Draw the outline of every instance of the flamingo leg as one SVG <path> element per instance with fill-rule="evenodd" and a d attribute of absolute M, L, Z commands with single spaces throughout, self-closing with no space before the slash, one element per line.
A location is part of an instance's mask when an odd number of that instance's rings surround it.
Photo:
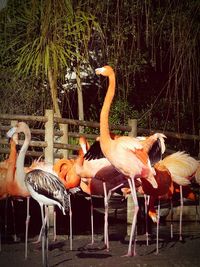
<path fill-rule="evenodd" d="M 91 240 L 92 238 L 91 244 L 94 244 L 94 218 L 93 209 L 93 205 L 92 196 L 90 199 L 90 204 L 91 218 Z"/>
<path fill-rule="evenodd" d="M 106 184 L 107 183 L 103 182 L 104 196 L 104 204 L 105 208 L 104 221 L 104 240 L 105 246 L 107 250 L 108 252 L 109 250 L 109 245 L 108 230 L 108 197 L 106 188 Z"/>
<path fill-rule="evenodd" d="M 145 194 L 144 193 L 144 198 L 145 210 L 145 214 L 146 228 L 146 244 L 148 247 L 149 243 L 149 239 L 148 228 L 148 210 L 149 200 L 150 196 L 149 196 Z"/>
<path fill-rule="evenodd" d="M 44 214 L 43 206 L 44 205 L 40 204 L 41 209 L 42 221 L 42 265 L 44 266 L 48 266 L 48 223 L 47 225 L 48 217 L 48 209 L 49 208 L 45 207 L 45 217 Z"/>
<path fill-rule="evenodd" d="M 116 191 L 116 190 L 124 185 L 122 182 L 121 184 L 120 184 L 113 188 L 109 190 L 108 195 L 108 201 L 109 201 L 112 194 L 112 192 Z"/>
<path fill-rule="evenodd" d="M 44 205 L 40 204 L 41 212 L 42 224 L 41 231 L 42 247 L 42 263 L 44 267 L 45 261 L 45 254 L 44 256 L 45 252 L 45 242 L 44 238 L 45 240 L 44 231 L 45 222 L 44 213 L 43 206 Z"/>
<path fill-rule="evenodd" d="M 11 200 L 12 212 L 13 222 L 13 226 L 14 230 L 13 228 L 14 232 L 14 242 L 16 242 L 17 241 L 16 228 L 15 213 L 14 206 L 14 202 L 12 198 Z"/>
<path fill-rule="evenodd" d="M 197 201 L 197 197 L 195 194 L 195 204 L 196 202 L 195 207 L 196 212 L 195 217 L 195 221 L 198 222 L 200 217 L 199 214 L 199 198 L 198 200 L 198 204 Z M 198 189 L 198 191 L 199 191 L 199 190 Z"/>
<path fill-rule="evenodd" d="M 2 251 L 1 238 L 1 224 L 0 227 L 0 253 Z"/>
<path fill-rule="evenodd" d="M 133 217 L 132 223 L 130 236 L 128 250 L 127 254 L 124 256 L 134 256 L 136 255 L 135 246 L 135 241 L 134 244 L 134 249 L 132 252 L 132 243 L 134 235 L 136 228 L 137 216 L 139 209 L 138 201 L 136 191 L 135 185 L 134 178 L 130 178 L 132 179 L 128 179 L 128 182 L 131 190 L 131 194 L 133 199 L 134 204 Z"/>
<path fill-rule="evenodd" d="M 37 240 L 32 243 L 36 244 L 39 243 L 41 240 L 43 228 L 43 219 L 44 217 L 43 206 L 40 205 L 41 211 L 41 217 L 42 223 L 39 235 Z"/>
<path fill-rule="evenodd" d="M 170 230 L 171 240 L 173 237 L 173 202 L 171 198 L 170 203 L 171 214 L 170 225 Z"/>
<path fill-rule="evenodd" d="M 7 214 L 8 208 L 8 197 L 6 197 L 5 204 L 5 242 L 7 238 L 8 224 L 8 218 Z"/>
<path fill-rule="evenodd" d="M 28 244 L 28 233 L 30 218 L 30 212 L 29 214 L 30 208 L 30 197 L 27 197 L 27 211 L 26 222 L 25 237 L 25 259 L 27 259 L 28 253 L 28 248 L 27 250 Z"/>
<path fill-rule="evenodd" d="M 49 223 L 49 211 L 48 206 L 45 206 L 45 217 L 46 219 L 44 227 L 45 237 L 45 266 L 48 266 L 48 239 Z"/>
<path fill-rule="evenodd" d="M 54 229 L 53 233 L 54 231 L 54 236 L 53 241 L 56 241 L 57 237 L 57 233 L 56 224 L 56 209 L 54 205 L 54 213 L 53 220 L 54 228 L 52 229 Z"/>
<path fill-rule="evenodd" d="M 70 226 L 70 249 L 72 252 L 72 214 L 71 201 L 70 194 L 69 196 L 69 212 Z"/>
<path fill-rule="evenodd" d="M 89 246 L 94 244 L 94 219 L 93 208 L 93 204 L 92 195 L 88 198 L 90 201 L 90 214 L 91 228 L 91 243 L 88 244 Z"/>
<path fill-rule="evenodd" d="M 42 225 L 40 231 L 40 232 L 37 240 L 33 242 L 35 244 L 40 242 L 41 241 L 42 233 Z"/>
<path fill-rule="evenodd" d="M 109 250 L 109 242 L 108 225 L 108 210 L 109 206 L 108 205 L 110 198 L 112 194 L 112 192 L 113 192 L 120 187 L 123 186 L 123 183 L 120 184 L 110 190 L 109 191 L 107 195 L 106 184 L 104 181 L 103 185 L 104 191 L 104 199 L 105 209 L 104 226 L 104 239 L 105 245 L 107 250 Z"/>
<path fill-rule="evenodd" d="M 2 243 L 1 238 L 3 237 L 1 237 L 2 223 L 1 218 L 0 221 L 0 253 L 2 250 Z"/>
<path fill-rule="evenodd" d="M 198 209 L 199 203 L 197 205 L 197 197 L 195 194 L 195 212 L 196 210 L 195 217 L 195 221 L 198 222 L 199 218 L 199 213 Z M 198 200 L 198 202 L 199 202 L 199 201 Z"/>
<path fill-rule="evenodd" d="M 56 241 L 57 238 L 56 233 L 57 233 L 56 226 L 56 211 L 54 206 L 54 213 L 53 222 L 54 225 L 53 228 L 54 226 L 53 230 L 54 228 L 53 233 L 54 236 L 53 241 Z M 40 232 L 38 236 L 38 239 L 32 243 L 36 244 L 39 243 L 41 241 L 42 231 L 42 225 L 40 231 Z M 49 219 L 48 222 L 49 224 Z"/>
<path fill-rule="evenodd" d="M 179 226 L 179 240 L 182 241 L 182 221 L 183 207 L 183 196 L 182 187 L 180 184 L 180 211 Z"/>
<path fill-rule="evenodd" d="M 157 220 L 157 222 L 156 227 L 157 225 L 156 230 L 156 254 L 155 252 L 156 256 L 159 252 L 159 230 L 160 216 L 160 200 L 159 198 L 158 205 Z"/>

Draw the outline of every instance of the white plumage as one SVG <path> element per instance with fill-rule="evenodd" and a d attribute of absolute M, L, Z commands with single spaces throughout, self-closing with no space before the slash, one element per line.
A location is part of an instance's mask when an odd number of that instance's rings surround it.
<path fill-rule="evenodd" d="M 173 182 L 177 183 L 179 185 L 185 186 L 190 184 L 190 180 L 189 178 L 193 175 L 194 175 L 198 167 L 199 164 L 200 163 L 188 154 L 183 151 L 179 151 L 177 152 L 172 154 L 166 157 L 162 160 L 162 164 L 167 167 L 171 175 Z"/>

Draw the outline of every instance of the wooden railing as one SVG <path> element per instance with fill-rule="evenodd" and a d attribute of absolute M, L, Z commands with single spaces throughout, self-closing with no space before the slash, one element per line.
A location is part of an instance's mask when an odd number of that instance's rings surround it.
<path fill-rule="evenodd" d="M 36 157 L 44 156 L 46 162 L 54 162 L 54 160 L 58 158 L 69 157 L 73 157 L 73 154 L 69 151 L 77 151 L 79 148 L 78 142 L 74 143 L 71 143 L 71 138 L 76 139 L 83 135 L 89 140 L 93 140 L 97 137 L 99 130 L 100 125 L 98 122 L 86 121 L 75 120 L 55 117 L 52 110 L 46 110 L 45 115 L 45 116 L 16 115 L 6 114 L 0 114 L 0 154 L 8 154 L 9 150 L 8 141 L 5 134 L 10 128 L 12 124 L 13 125 L 18 121 L 23 121 L 30 125 L 34 125 L 33 129 L 30 126 L 32 137 L 29 148 L 27 152 L 27 156 Z M 155 132 L 163 132 L 158 130 L 150 130 L 137 127 L 137 120 L 129 120 L 128 125 L 110 125 L 110 129 L 119 131 L 132 136 L 141 135 L 147 135 L 151 134 Z M 192 135 L 181 133 L 183 134 L 166 131 L 162 133 L 164 133 L 168 138 L 174 138 L 178 140 L 194 140 L 197 144 L 200 144 L 200 139 L 200 135 Z M 77 128 L 77 131 L 67 131 L 67 137 L 63 138 L 63 132 L 58 129 L 57 124 L 66 124 L 70 130 L 69 126 L 73 126 Z M 88 133 L 86 130 L 84 133 L 79 133 L 78 130 L 79 126 L 87 127 L 88 128 L 97 130 L 95 134 Z M 192 155 L 200 159 L 200 154 L 198 151 L 198 155 Z M 168 153 L 175 152 L 168 148 Z M 21 139 L 19 144 L 24 143 Z M 35 124 L 40 124 L 39 126 Z M 200 146 L 199 146 L 199 150 L 200 151 Z"/>

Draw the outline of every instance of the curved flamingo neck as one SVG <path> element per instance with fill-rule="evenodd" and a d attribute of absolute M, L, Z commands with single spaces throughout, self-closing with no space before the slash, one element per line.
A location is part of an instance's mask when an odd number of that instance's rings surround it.
<path fill-rule="evenodd" d="M 24 177 L 25 177 L 24 166 L 24 162 L 26 153 L 31 139 L 31 134 L 29 129 L 27 128 L 22 131 L 24 133 L 25 137 L 24 143 L 23 144 L 21 148 L 17 159 L 16 166 L 16 178 L 21 185 L 25 186 Z"/>
<path fill-rule="evenodd" d="M 108 76 L 109 80 L 109 84 L 106 95 L 104 101 L 102 109 L 100 115 L 100 140 L 101 148 L 104 154 L 106 147 L 106 146 L 111 140 L 111 138 L 109 128 L 109 115 L 110 109 L 114 95 L 115 95 L 115 75 L 116 74 L 112 73 Z"/>

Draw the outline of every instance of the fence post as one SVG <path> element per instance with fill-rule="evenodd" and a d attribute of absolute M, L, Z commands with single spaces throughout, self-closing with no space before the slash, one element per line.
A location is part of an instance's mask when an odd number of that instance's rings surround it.
<path fill-rule="evenodd" d="M 133 217 L 133 213 L 134 205 L 133 200 L 131 195 L 128 195 L 127 202 L 127 235 L 130 235 L 132 221 Z M 136 137 L 137 135 L 137 120 L 135 119 L 130 119 L 129 121 L 128 119 L 128 124 L 131 128 L 131 131 L 129 132 L 129 136 Z"/>
<path fill-rule="evenodd" d="M 47 117 L 47 122 L 45 124 L 45 140 L 47 143 L 47 147 L 45 147 L 45 162 L 48 163 L 53 164 L 54 162 L 53 156 L 54 152 L 53 147 L 54 143 L 53 142 L 54 136 L 53 117 L 54 119 L 53 110 L 45 110 L 45 117 Z"/>
<path fill-rule="evenodd" d="M 47 117 L 47 121 L 45 124 L 45 140 L 47 143 L 47 147 L 45 147 L 45 162 L 48 163 L 53 164 L 54 162 L 54 151 L 53 147 L 54 143 L 54 117 L 53 110 L 45 110 L 45 117 Z M 49 225 L 50 229 L 52 229 L 54 225 L 54 208 L 53 206 L 49 206 Z"/>

